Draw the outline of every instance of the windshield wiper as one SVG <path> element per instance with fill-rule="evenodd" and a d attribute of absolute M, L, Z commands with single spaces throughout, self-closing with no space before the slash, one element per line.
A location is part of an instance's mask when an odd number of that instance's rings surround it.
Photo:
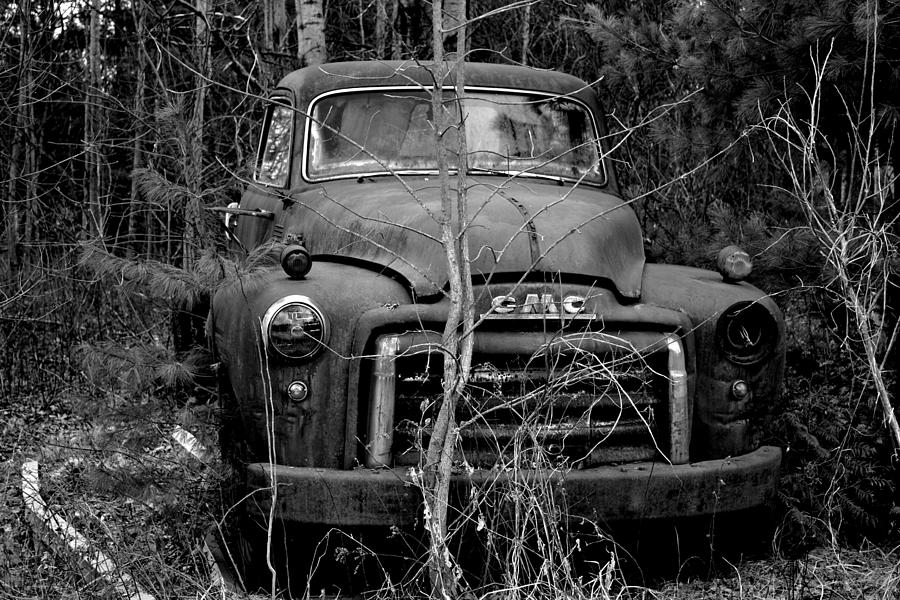
<path fill-rule="evenodd" d="M 508 170 L 494 169 L 479 167 L 469 167 L 467 170 L 468 173 L 502 175 L 512 177 L 522 174 L 522 171 L 512 171 Z"/>
<path fill-rule="evenodd" d="M 530 177 L 550 180 L 555 182 L 562 187 L 566 182 L 563 177 L 529 171 L 492 169 L 481 167 L 471 167 L 466 171 L 471 174 L 488 174 L 505 176 L 510 178 L 521 177 Z"/>

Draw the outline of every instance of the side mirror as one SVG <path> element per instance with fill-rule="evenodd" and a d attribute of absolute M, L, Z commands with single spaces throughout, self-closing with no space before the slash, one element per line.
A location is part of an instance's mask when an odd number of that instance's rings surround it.
<path fill-rule="evenodd" d="M 230 238 L 234 238 L 234 231 L 237 225 L 237 214 L 230 212 L 226 212 L 224 215 L 224 222 L 226 234 Z M 229 209 L 236 209 L 240 207 L 239 202 L 230 202 L 227 207 Z"/>
<path fill-rule="evenodd" d="M 206 209 L 212 212 L 224 214 L 224 224 L 227 237 L 233 241 L 237 241 L 234 232 L 237 227 L 237 216 L 243 216 L 273 220 L 274 218 L 274 213 L 268 210 L 258 209 L 249 210 L 249 209 L 241 209 L 238 202 L 230 202 L 227 207 L 213 207 Z"/>

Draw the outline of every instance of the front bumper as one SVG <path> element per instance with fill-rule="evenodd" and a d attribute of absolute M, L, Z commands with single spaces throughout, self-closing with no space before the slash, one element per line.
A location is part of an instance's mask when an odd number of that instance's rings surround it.
<path fill-rule="evenodd" d="M 647 462 L 543 474 L 534 471 L 508 472 L 476 470 L 472 476 L 453 476 L 451 498 L 467 498 L 469 486 L 503 482 L 512 479 L 549 481 L 559 504 L 570 517 L 581 517 L 599 521 L 616 521 L 671 518 L 714 514 L 748 509 L 768 504 L 774 499 L 782 451 L 776 447 L 765 446 L 745 455 L 682 465 Z M 286 521 L 341 526 L 395 525 L 402 528 L 414 525 L 420 520 L 422 492 L 413 483 L 407 469 L 370 469 L 342 470 L 294 467 L 253 462 L 248 469 L 248 481 L 253 505 L 268 514 L 273 489 L 270 473 L 274 473 L 277 490 L 275 497 L 278 518 Z"/>

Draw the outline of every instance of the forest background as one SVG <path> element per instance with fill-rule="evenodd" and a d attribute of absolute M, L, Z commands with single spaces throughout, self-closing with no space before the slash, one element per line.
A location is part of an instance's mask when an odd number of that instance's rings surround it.
<path fill-rule="evenodd" d="M 38 453 L 49 474 L 47 494 L 115 555 L 138 548 L 169 566 L 154 575 L 158 589 L 189 589 L 201 572 L 195 541 L 220 513 L 217 471 L 173 454 L 168 432 L 178 424 L 215 445 L 215 393 L 209 386 L 207 358 L 182 338 L 185 305 L 216 287 L 224 240 L 219 217 L 205 209 L 237 201 L 254 160 L 262 102 L 282 74 L 301 66 L 337 60 L 430 58 L 430 3 L 420 0 L 89 0 L 77 2 L 25 0 L 0 4 L 0 160 L 2 211 L 0 235 L 0 449 L 7 496 L 14 497 L 21 458 Z M 873 351 L 888 394 L 896 399 L 895 352 L 890 344 L 896 334 L 898 146 L 892 143 L 900 115 L 900 3 L 854 0 L 677 0 L 658 2 L 551 0 L 469 0 L 469 60 L 518 63 L 572 73 L 591 83 L 605 103 L 612 139 L 623 143 L 614 158 L 625 196 L 636 197 L 649 260 L 712 267 L 719 248 L 741 244 L 755 260 L 752 282 L 772 294 L 786 313 L 790 334 L 786 393 L 769 418 L 768 441 L 786 448 L 777 545 L 795 552 L 823 543 L 896 542 L 900 529 L 896 454 L 877 398 L 880 392 L 860 334 L 859 306 L 848 305 L 845 280 L 854 280 L 866 299 L 863 322 L 880 334 Z M 40 596 L 66 568 L 44 552 L 21 552 L 33 542 L 21 521 L 24 509 L 12 499 L 0 522 L 7 535 L 0 543 L 8 576 L 0 593 L 23 586 Z M 785 115 L 814 128 L 815 173 L 799 199 L 789 149 L 779 138 Z M 828 243 L 843 236 L 851 241 L 837 261 Z M 875 193 L 851 201 L 873 172 Z"/>

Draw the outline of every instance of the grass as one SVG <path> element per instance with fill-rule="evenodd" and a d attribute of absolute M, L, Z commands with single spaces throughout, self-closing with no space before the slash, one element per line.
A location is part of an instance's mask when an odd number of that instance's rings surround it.
<path fill-rule="evenodd" d="M 205 404 L 170 410 L 149 410 L 142 415 L 140 428 L 112 406 L 103 419 L 79 415 L 69 399 L 41 404 L 23 399 L 0 409 L 3 425 L 0 431 L 0 477 L 3 499 L 0 514 L 0 599 L 113 597 L 109 586 L 89 576 L 66 551 L 41 539 L 29 524 L 21 495 L 20 468 L 26 457 L 40 461 L 42 493 L 47 502 L 132 576 L 141 588 L 158 598 L 220 598 L 212 582 L 202 549 L 202 534 L 221 513 L 219 490 L 221 468 L 217 461 L 203 467 L 169 437 L 174 423 L 182 422 L 210 446 L 214 446 L 215 424 L 204 417 L 211 412 Z M 605 580 L 593 588 L 593 598 L 628 598 L 689 599 L 712 598 L 796 600 L 818 598 L 892 599 L 900 597 L 900 550 L 874 547 L 852 548 L 836 546 L 822 547 L 797 558 L 776 557 L 735 563 L 718 577 L 666 583 L 657 589 L 629 586 L 611 566 L 604 573 Z M 520 587 L 517 597 L 530 598 L 528 590 Z M 483 597 L 497 598 L 496 591 Z"/>
<path fill-rule="evenodd" d="M 900 549 L 886 550 L 873 547 L 858 549 L 835 547 L 826 547 L 817 549 L 799 558 L 789 559 L 777 556 L 771 559 L 744 562 L 734 565 L 732 574 L 707 580 L 697 580 L 685 583 L 671 583 L 652 593 L 654 598 L 697 600 L 701 599 L 746 600 L 784 600 L 827 599 L 893 600 L 900 597 Z"/>
<path fill-rule="evenodd" d="M 0 592 L 0 600 L 43 598 L 114 598 L 111 586 L 87 572 L 71 555 L 33 530 L 22 501 L 20 472 L 23 461 L 35 458 L 41 465 L 41 492 L 47 502 L 157 599 L 222 597 L 212 581 L 203 550 L 203 535 L 226 510 L 221 488 L 224 470 L 216 458 L 204 466 L 181 449 L 170 436 L 175 424 L 194 432 L 209 448 L 216 448 L 215 398 L 205 399 L 184 391 L 174 396 L 149 379 L 137 388 L 145 392 L 124 394 L 110 385 L 89 387 L 71 365 L 64 348 L 40 353 L 41 334 L 17 336 L 29 350 L 18 354 L 38 357 L 42 365 L 32 380 L 15 379 L 28 373 L 8 370 L 16 361 L 0 363 L 15 391 L 0 400 Z M 506 554 L 490 557 L 499 565 L 518 563 L 522 570 L 503 588 L 477 591 L 472 597 L 491 599 L 553 597 L 561 592 L 557 581 L 564 580 L 567 598 L 780 598 L 795 600 L 818 598 L 898 598 L 900 550 L 831 541 L 813 551 L 790 559 L 776 551 L 767 559 L 736 561 L 712 577 L 690 578 L 687 567 L 679 579 L 648 588 L 623 575 L 614 561 L 598 563 L 594 579 L 578 583 L 566 572 L 528 571 L 536 564 L 518 558 L 527 553 L 529 540 L 509 538 L 497 542 Z M 831 378 L 819 361 L 818 377 L 801 382 L 797 376 L 783 407 L 800 414 L 802 423 L 810 427 L 828 404 L 839 401 L 839 381 L 848 380 L 848 369 L 837 369 Z M 813 491 L 822 502 L 834 470 L 844 473 L 843 488 L 856 488 L 848 465 L 875 463 L 868 455 L 849 461 L 847 452 L 834 451 L 826 442 L 828 456 L 804 461 L 790 485 Z M 556 537 L 559 532 L 545 526 L 556 521 L 551 513 L 529 505 L 519 516 L 534 529 L 545 528 L 539 543 L 553 545 L 558 558 L 568 558 L 568 550 Z M 828 419 L 843 432 L 859 424 Z M 539 490 L 518 490 L 531 497 L 552 496 Z M 796 439 L 786 438 L 796 454 L 801 450 Z M 811 322 L 802 311 L 790 311 L 804 322 Z M 811 429 L 805 432 L 827 442 L 827 437 Z M 830 515 L 807 513 L 808 518 L 821 520 Z M 541 587 L 528 586 L 538 573 Z M 793 508 L 809 511 L 802 503 Z"/>
<path fill-rule="evenodd" d="M 218 502 L 219 464 L 201 465 L 171 439 L 171 417 L 161 412 L 137 426 L 110 413 L 101 424 L 78 415 L 68 403 L 58 403 L 53 414 L 41 414 L 24 402 L 2 409 L 5 425 L 0 443 L 5 450 L 0 465 L 4 500 L 0 514 L 0 525 L 4 533 L 0 548 L 0 598 L 111 598 L 111 586 L 88 570 L 59 540 L 34 523 L 22 500 L 21 463 L 30 458 L 40 462 L 40 493 L 50 509 L 57 513 L 134 579 L 138 586 L 158 599 L 217 597 L 210 579 L 208 565 L 202 551 L 203 534 L 221 512 Z M 215 439 L 203 423 L 193 423 L 202 438 Z M 155 440 L 143 429 L 156 430 Z"/>

